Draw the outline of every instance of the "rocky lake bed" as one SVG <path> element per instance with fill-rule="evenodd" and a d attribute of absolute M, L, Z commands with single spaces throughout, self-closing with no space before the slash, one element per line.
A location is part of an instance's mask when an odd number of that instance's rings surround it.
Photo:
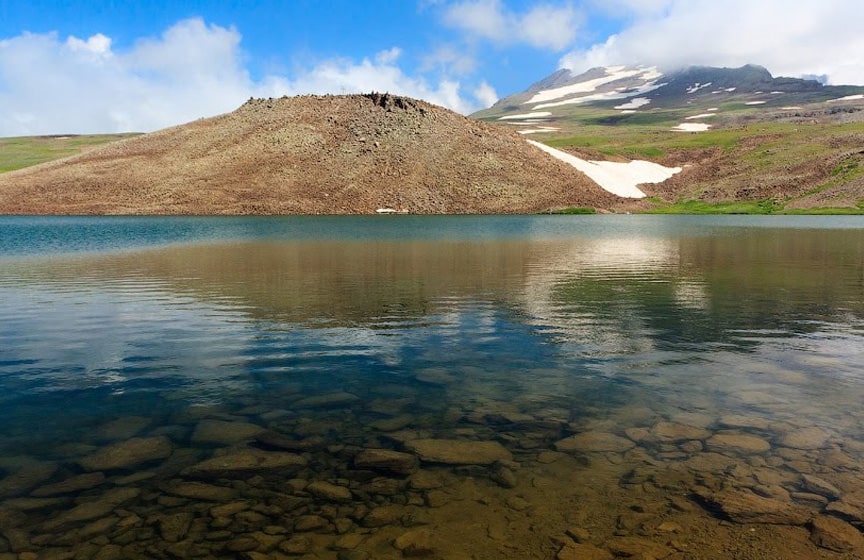
<path fill-rule="evenodd" d="M 175 423 L 157 424 L 147 417 L 120 417 L 97 426 L 80 441 L 57 446 L 49 456 L 5 456 L 0 484 L 0 559 L 241 558 L 256 560 L 300 557 L 350 559 L 420 557 L 449 558 L 721 558 L 734 551 L 738 558 L 760 558 L 760 550 L 784 551 L 799 558 L 857 558 L 864 553 L 864 539 L 859 528 L 864 521 L 864 441 L 841 436 L 840 431 L 818 427 L 768 394 L 749 393 L 745 396 L 773 415 L 684 410 L 673 412 L 635 405 L 594 417 L 542 403 L 478 402 L 472 407 L 430 402 L 417 388 L 383 386 L 361 395 L 343 391 L 313 395 L 280 394 L 280 404 L 249 402 L 234 409 L 192 407 Z M 711 551 L 712 543 L 722 538 L 731 549 Z M 860 430 L 859 420 L 845 420 Z"/>

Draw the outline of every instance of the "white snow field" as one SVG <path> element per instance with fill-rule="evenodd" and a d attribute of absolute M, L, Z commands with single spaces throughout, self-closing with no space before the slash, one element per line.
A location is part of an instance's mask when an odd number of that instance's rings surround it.
<path fill-rule="evenodd" d="M 558 159 L 569 164 L 586 175 L 606 191 L 624 198 L 643 198 L 647 195 L 636 186 L 640 184 L 663 182 L 682 170 L 680 167 L 670 168 L 648 161 L 635 160 L 627 163 L 600 161 L 588 161 L 532 140 L 528 140 L 529 143 Z"/>

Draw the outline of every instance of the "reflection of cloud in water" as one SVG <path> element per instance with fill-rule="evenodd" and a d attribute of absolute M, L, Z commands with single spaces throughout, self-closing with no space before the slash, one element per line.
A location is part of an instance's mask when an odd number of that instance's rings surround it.
<path fill-rule="evenodd" d="M 654 347 L 654 339 L 647 334 L 644 318 L 627 310 L 632 304 L 633 295 L 628 291 L 635 282 L 673 281 L 671 274 L 679 264 L 680 258 L 677 240 L 662 238 L 631 237 L 587 239 L 577 244 L 562 245 L 544 255 L 542 266 L 533 266 L 526 277 L 522 304 L 529 313 L 531 323 L 555 333 L 557 341 L 590 345 L 588 349 L 605 348 L 628 353 L 651 351 Z M 586 285 L 599 286 L 610 300 L 600 310 L 596 306 L 597 301 L 563 301 L 560 292 L 570 288 L 577 290 Z"/>
<path fill-rule="evenodd" d="M 94 281 L 52 290 L 58 286 L 39 286 L 11 287 L 2 282 L 4 327 L 0 333 L 4 350 L 4 362 L 20 361 L 21 376 L 7 376 L 3 383 L 16 383 L 40 392 L 64 391 L 95 387 L 111 387 L 116 392 L 123 392 L 126 384 L 144 377 L 174 379 L 173 384 L 193 384 L 196 392 L 206 393 L 209 388 L 240 388 L 247 385 L 231 366 L 242 366 L 241 348 L 253 335 L 240 324 L 228 322 L 234 314 L 228 309 L 225 313 L 187 297 L 179 296 L 150 283 L 145 286 L 128 283 L 113 285 Z"/>
<path fill-rule="evenodd" d="M 689 279 L 681 278 L 675 281 L 674 290 L 674 296 L 675 300 L 678 305 L 696 310 L 709 311 L 711 303 L 707 285 L 702 281 L 694 279 Z"/>

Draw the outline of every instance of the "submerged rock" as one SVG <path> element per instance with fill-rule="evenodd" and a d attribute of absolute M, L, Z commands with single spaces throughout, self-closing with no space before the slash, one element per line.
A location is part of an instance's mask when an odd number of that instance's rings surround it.
<path fill-rule="evenodd" d="M 229 488 L 197 482 L 173 481 L 162 486 L 162 490 L 171 495 L 199 501 L 227 502 L 233 499 L 235 495 L 235 491 Z"/>
<path fill-rule="evenodd" d="M 350 502 L 353 496 L 350 490 L 345 487 L 323 481 L 317 481 L 310 484 L 306 487 L 306 491 L 316 497 L 332 501 L 341 502 Z"/>
<path fill-rule="evenodd" d="M 859 530 L 843 520 L 826 516 L 817 516 L 810 522 L 811 539 L 817 546 L 838 552 L 855 552 L 864 553 L 864 537 Z"/>
<path fill-rule="evenodd" d="M 102 448 L 78 461 L 79 465 L 86 471 L 126 470 L 154 461 L 167 459 L 174 449 L 169 439 L 164 436 L 143 438 L 134 438 Z"/>
<path fill-rule="evenodd" d="M 864 523 L 864 491 L 845 493 L 839 500 L 832 502 L 825 508 L 827 512 L 837 514 L 843 517 L 860 523 Z"/>
<path fill-rule="evenodd" d="M 780 445 L 791 448 L 802 450 L 811 450 L 820 449 L 826 447 L 831 434 L 822 428 L 814 427 L 808 427 L 795 430 L 783 436 L 780 440 Z"/>
<path fill-rule="evenodd" d="M 621 453 L 629 450 L 635 447 L 635 443 L 629 439 L 606 432 L 585 432 L 568 437 L 555 443 L 555 447 L 558 451 L 567 452 L 606 452 Z"/>
<path fill-rule="evenodd" d="M 203 477 L 213 477 L 228 476 L 234 474 L 249 474 L 264 471 L 279 469 L 288 469 L 304 467 L 308 461 L 302 456 L 285 452 L 270 452 L 252 449 L 245 449 L 210 458 L 188 468 L 183 471 L 183 475 Z"/>
<path fill-rule="evenodd" d="M 488 465 L 502 461 L 512 461 L 512 454 L 498 442 L 490 441 L 480 441 L 437 439 L 418 439 L 405 442 L 406 447 L 414 452 L 425 462 L 461 465 Z"/>
<path fill-rule="evenodd" d="M 62 481 L 40 487 L 31 492 L 31 495 L 35 497 L 47 497 L 77 492 L 94 488 L 104 483 L 106 478 L 103 472 L 93 472 L 70 477 Z"/>
<path fill-rule="evenodd" d="M 607 545 L 612 552 L 618 557 L 639 558 L 648 558 L 660 560 L 669 556 L 673 553 L 673 549 L 647 539 L 635 537 L 621 537 L 610 540 Z"/>
<path fill-rule="evenodd" d="M 324 395 L 314 396 L 303 398 L 293 403 L 296 408 L 327 408 L 344 406 L 356 403 L 361 400 L 359 396 L 346 392 L 337 392 Z"/>
<path fill-rule="evenodd" d="M 762 497 L 746 490 L 732 490 L 708 495 L 701 495 L 702 499 L 720 510 L 730 519 L 738 523 L 749 523 L 772 524 L 801 526 L 807 524 L 811 516 L 810 511 L 801 506 L 779 501 L 775 499 Z"/>
<path fill-rule="evenodd" d="M 186 537 L 192 523 L 193 515 L 191 512 L 180 512 L 161 516 L 158 521 L 158 526 L 160 534 L 165 541 L 176 543 Z"/>
<path fill-rule="evenodd" d="M 659 422 L 653 426 L 650 432 L 650 439 L 664 443 L 670 443 L 687 441 L 692 440 L 703 440 L 709 437 L 712 433 L 704 428 L 675 422 L 667 422 Z"/>
<path fill-rule="evenodd" d="M 56 473 L 58 469 L 57 465 L 48 463 L 39 463 L 34 465 L 26 467 L 0 480 L 0 499 L 23 494 L 43 483 L 51 478 Z"/>
<path fill-rule="evenodd" d="M 141 490 L 130 488 L 118 488 L 107 492 L 93 500 L 82 503 L 52 519 L 45 524 L 45 528 L 52 531 L 70 524 L 87 521 L 107 516 L 119 506 L 140 496 Z"/>
<path fill-rule="evenodd" d="M 558 552 L 556 560 L 613 560 L 613 555 L 608 551 L 587 543 L 569 543 Z"/>
<path fill-rule="evenodd" d="M 393 545 L 397 550 L 401 551 L 404 557 L 421 557 L 430 556 L 434 553 L 434 549 L 431 543 L 432 531 L 427 528 L 420 528 L 407 531 L 394 540 Z"/>
<path fill-rule="evenodd" d="M 191 440 L 193 444 L 208 444 L 231 445 L 249 440 L 262 433 L 265 432 L 265 428 L 259 425 L 246 422 L 237 422 L 207 419 L 198 423 L 192 435 Z"/>
<path fill-rule="evenodd" d="M 354 459 L 354 466 L 360 469 L 368 469 L 382 471 L 400 475 L 408 475 L 416 471 L 418 467 L 417 457 L 411 454 L 389 450 L 381 449 L 366 449 L 357 454 Z"/>
<path fill-rule="evenodd" d="M 771 447 L 770 443 L 764 439 L 753 435 L 734 433 L 720 433 L 711 437 L 705 442 L 708 449 L 714 451 L 721 453 L 758 454 L 770 451 Z"/>
<path fill-rule="evenodd" d="M 138 435 L 153 422 L 150 418 L 135 416 L 130 416 L 115 419 L 110 421 L 96 429 L 94 433 L 94 437 L 99 440 L 112 441 L 129 439 Z"/>
<path fill-rule="evenodd" d="M 802 487 L 807 491 L 828 498 L 838 498 L 841 493 L 839 489 L 829 482 L 815 476 L 804 474 L 802 477 Z"/>

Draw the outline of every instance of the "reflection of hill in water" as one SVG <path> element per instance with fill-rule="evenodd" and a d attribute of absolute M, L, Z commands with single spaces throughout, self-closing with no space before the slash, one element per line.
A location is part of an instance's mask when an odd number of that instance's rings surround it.
<path fill-rule="evenodd" d="M 724 340 L 736 329 L 779 329 L 797 332 L 808 327 L 803 321 L 832 321 L 840 314 L 864 315 L 864 240 L 859 232 L 838 230 L 807 231 L 754 229 L 733 236 L 677 237 L 609 237 L 542 240 L 459 242 L 454 241 L 258 242 L 173 247 L 127 254 L 69 260 L 62 268 L 54 264 L 27 273 L 34 276 L 65 276 L 111 280 L 130 277 L 154 280 L 173 291 L 240 309 L 257 320 L 279 323 L 326 323 L 330 325 L 385 325 L 389 320 L 420 322 L 433 313 L 446 313 L 455 298 L 477 301 L 499 301 L 527 315 L 527 322 L 550 329 L 559 337 L 631 345 L 652 339 L 675 341 Z"/>

